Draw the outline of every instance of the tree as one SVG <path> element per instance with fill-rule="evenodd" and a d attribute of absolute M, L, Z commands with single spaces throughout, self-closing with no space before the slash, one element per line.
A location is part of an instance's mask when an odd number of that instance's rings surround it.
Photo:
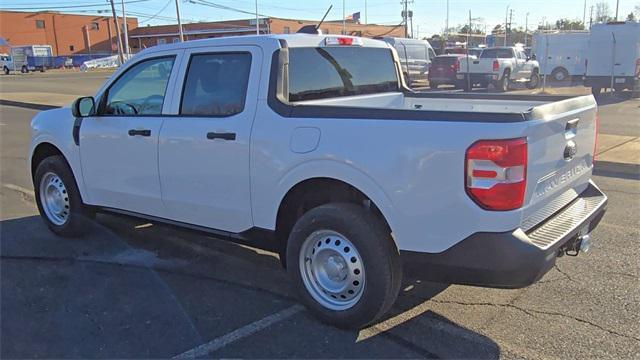
<path fill-rule="evenodd" d="M 632 13 L 629 13 L 626 20 L 629 21 L 636 21 L 636 18 L 634 12 L 630 12 Z"/>
<path fill-rule="evenodd" d="M 582 21 L 577 20 L 565 19 L 560 19 L 555 22 L 555 28 L 559 30 L 584 30 L 585 28 L 584 23 L 583 25 Z"/>
<path fill-rule="evenodd" d="M 461 34 L 467 34 L 469 31 L 469 25 L 467 24 L 468 25 L 460 26 L 457 30 L 457 32 Z M 471 34 L 483 34 L 485 33 L 481 30 L 476 28 L 471 27 Z"/>
<path fill-rule="evenodd" d="M 608 3 L 604 2 L 595 3 L 596 9 L 595 21 L 604 23 L 608 22 L 613 19 L 610 15 L 610 9 Z"/>

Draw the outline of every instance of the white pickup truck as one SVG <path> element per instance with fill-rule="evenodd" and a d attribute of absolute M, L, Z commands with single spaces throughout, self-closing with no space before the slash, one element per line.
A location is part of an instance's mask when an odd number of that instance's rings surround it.
<path fill-rule="evenodd" d="M 535 59 L 535 55 L 531 58 L 527 56 L 523 49 L 516 47 L 495 47 L 484 49 L 478 59 L 469 59 L 468 66 L 466 57 L 461 57 L 460 62 L 460 69 L 458 73 L 458 79 L 463 81 L 466 85 L 465 90 L 469 90 L 469 83 L 472 88 L 475 84 L 484 87 L 493 84 L 498 90 L 503 92 L 508 91 L 512 82 L 524 82 L 529 89 L 534 89 L 538 87 L 540 82 L 540 77 L 539 64 Z M 470 82 L 466 79 L 470 76 Z"/>
<path fill-rule="evenodd" d="M 149 48 L 136 55 L 109 78 L 93 97 L 78 98 L 70 107 L 41 112 L 33 119 L 29 161 L 38 207 L 45 224 L 55 233 L 64 236 L 82 235 L 96 211 L 117 212 L 233 239 L 250 239 L 278 249 L 302 302 L 321 320 L 341 327 L 360 328 L 378 319 L 393 305 L 402 283 L 403 266 L 420 270 L 422 279 L 480 286 L 518 288 L 537 282 L 555 263 L 557 256 L 587 250 L 590 233 L 604 213 L 607 198 L 591 180 L 597 129 L 596 103 L 591 95 L 571 98 L 480 94 L 415 93 L 404 85 L 396 51 L 383 41 L 351 37 L 296 34 L 205 39 Z"/>

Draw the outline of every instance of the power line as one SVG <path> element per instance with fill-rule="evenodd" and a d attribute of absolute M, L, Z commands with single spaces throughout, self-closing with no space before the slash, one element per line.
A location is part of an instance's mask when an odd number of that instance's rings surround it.
<path fill-rule="evenodd" d="M 144 20 L 139 22 L 139 24 L 142 24 L 150 21 L 161 15 L 160 14 L 168 7 L 172 0 L 168 0 L 164 6 L 156 13 L 154 14 L 150 17 Z M 131 14 L 131 11 L 130 12 Z"/>
<path fill-rule="evenodd" d="M 65 9 L 80 8 L 99 7 L 103 7 L 108 6 L 108 4 L 102 3 L 98 4 L 94 3 L 93 4 L 73 5 L 67 5 L 55 6 L 55 9 Z M 30 6 L 32 7 L 11 7 L 9 8 L 3 7 L 2 10 L 39 10 L 46 9 L 47 6 L 53 6 L 50 4 L 43 4 L 43 6 L 36 7 Z M 130 0 L 125 2 L 125 4 L 137 3 L 151 1 L 149 0 Z"/>

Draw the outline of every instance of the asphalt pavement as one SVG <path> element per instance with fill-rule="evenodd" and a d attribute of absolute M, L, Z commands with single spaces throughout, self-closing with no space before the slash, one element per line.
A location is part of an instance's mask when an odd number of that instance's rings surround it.
<path fill-rule="evenodd" d="M 640 136 L 640 99 L 614 98 L 600 103 L 601 144 L 594 179 L 610 199 L 607 215 L 593 234 L 595 242 L 590 252 L 576 257 L 563 257 L 541 281 L 525 289 L 503 290 L 431 283 L 408 277 L 396 304 L 384 321 L 360 331 L 342 331 L 319 323 L 297 304 L 285 272 L 281 270 L 277 255 L 264 249 L 269 244 L 237 244 L 159 224 L 122 216 L 98 215 L 90 235 L 78 240 L 53 236 L 38 217 L 26 163 L 30 120 L 39 110 L 38 105 L 55 106 L 70 97 L 92 94 L 108 73 L 48 73 L 0 78 L 0 358 L 164 358 L 168 357 L 331 358 L 594 358 L 627 359 L 640 358 L 640 219 L 640 172 L 634 146 Z M 50 92 L 46 103 L 34 93 Z M 71 84 L 56 91 L 54 83 Z"/>

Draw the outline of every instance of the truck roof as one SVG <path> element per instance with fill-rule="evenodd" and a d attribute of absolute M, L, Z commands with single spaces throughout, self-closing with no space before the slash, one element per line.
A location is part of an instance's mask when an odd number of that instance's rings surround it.
<path fill-rule="evenodd" d="M 187 42 L 160 45 L 154 46 L 144 50 L 140 53 L 146 53 L 176 49 L 180 49 L 209 46 L 251 45 L 265 47 L 279 47 L 281 39 L 285 41 L 288 47 L 314 47 L 325 46 L 324 42 L 325 38 L 349 38 L 358 39 L 359 46 L 364 47 L 387 48 L 391 47 L 386 42 L 379 40 L 343 35 L 333 35 L 329 34 L 325 35 L 305 34 L 270 34 L 268 35 L 252 35 L 234 36 L 204 39 L 185 41 Z"/>

